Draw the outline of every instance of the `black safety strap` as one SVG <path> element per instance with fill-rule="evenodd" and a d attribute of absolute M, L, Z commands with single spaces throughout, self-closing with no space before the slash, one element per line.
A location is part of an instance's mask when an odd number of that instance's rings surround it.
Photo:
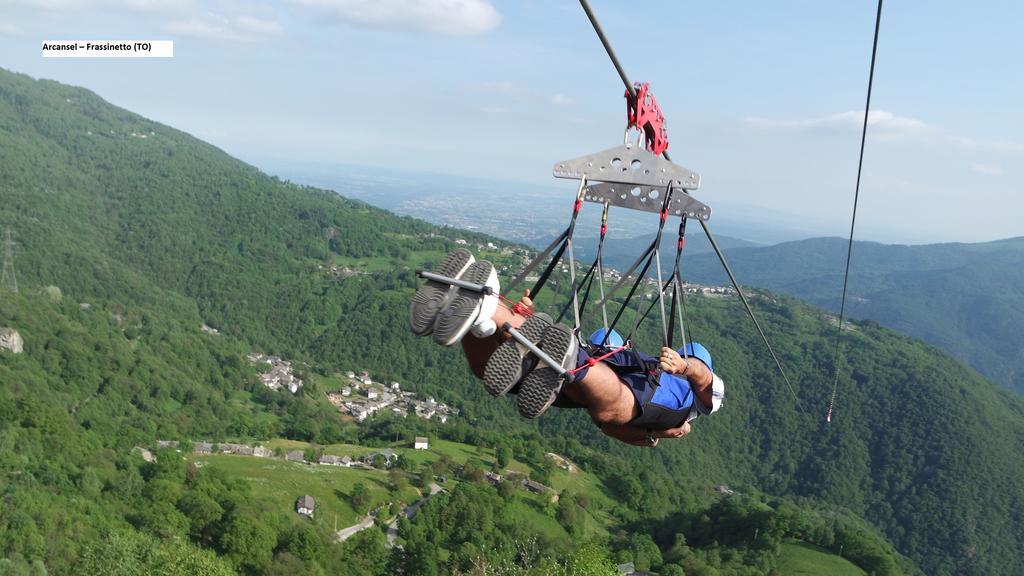
<path fill-rule="evenodd" d="M 671 348 L 676 317 L 676 312 L 678 304 L 679 292 L 681 290 L 680 275 L 680 264 L 683 247 L 685 246 L 685 237 L 687 217 L 681 218 L 678 234 L 676 256 L 671 278 L 668 282 L 673 284 L 673 291 L 671 301 L 671 308 L 668 320 L 667 339 L 667 346 Z M 681 325 L 683 332 L 684 348 L 685 350 L 685 328 Z"/>
<path fill-rule="evenodd" d="M 593 282 L 596 276 L 595 272 L 599 261 L 596 258 L 595 260 L 580 281 L 580 286 L 583 290 L 583 295 L 579 302 L 579 312 L 581 316 L 583 315 L 590 293 Z M 559 323 L 572 308 L 572 301 L 571 297 L 562 308 L 554 323 Z"/>
<path fill-rule="evenodd" d="M 658 252 L 668 214 L 668 209 L 672 196 L 672 187 L 670 183 L 665 195 L 656 236 L 644 254 L 641 259 L 646 257 L 646 261 L 637 276 L 628 294 L 616 314 L 615 318 L 606 332 L 602 346 L 606 345 L 611 332 L 614 329 L 638 288 L 643 281 Z M 630 338 L 639 325 L 640 318 L 631 331 Z"/>
<path fill-rule="evenodd" d="M 685 242 L 686 220 L 685 217 L 680 223 L 674 267 L 669 279 L 665 281 L 661 287 L 663 293 L 672 286 L 673 292 L 671 300 L 671 314 L 668 329 L 669 339 L 668 346 L 672 348 L 672 335 L 674 329 L 678 305 L 685 309 L 685 301 L 682 301 L 682 288 L 680 272 L 681 268 L 681 255 Z M 642 315 L 636 324 L 637 328 L 646 318 L 657 304 L 657 300 L 653 300 Z M 685 328 L 682 332 L 684 348 L 686 343 Z M 627 339 L 631 339 L 635 333 L 635 329 L 630 334 Z M 680 324 L 683 325 L 684 319 L 680 316 Z"/>
<path fill-rule="evenodd" d="M 573 236 L 577 219 L 582 206 L 582 191 L 585 187 L 585 180 L 581 180 L 580 192 L 576 197 L 570 222 L 566 229 L 542 252 L 535 257 L 520 274 L 515 277 L 505 288 L 506 293 L 511 294 L 517 285 L 546 258 L 554 250 L 555 252 L 547 266 L 530 291 L 530 296 L 534 301 L 561 260 L 567 248 L 571 243 Z M 574 294 L 576 289 L 574 285 L 572 289 Z"/>
<path fill-rule="evenodd" d="M 509 294 L 543 261 L 550 256 L 557 246 L 559 250 L 555 258 L 560 259 L 561 255 L 565 248 L 564 242 L 569 232 L 569 228 L 567 228 L 540 253 L 514 278 L 506 285 L 505 292 Z M 547 272 L 548 276 L 551 273 Z"/>

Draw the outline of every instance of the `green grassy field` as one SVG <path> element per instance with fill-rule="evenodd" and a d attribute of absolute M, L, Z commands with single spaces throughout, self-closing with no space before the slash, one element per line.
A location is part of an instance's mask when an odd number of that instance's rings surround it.
<path fill-rule="evenodd" d="M 373 506 L 389 501 L 414 502 L 419 495 L 412 487 L 398 495 L 390 493 L 387 475 L 382 471 L 296 463 L 277 458 L 261 458 L 231 455 L 188 455 L 189 460 L 220 469 L 249 481 L 256 499 L 277 510 L 292 510 L 297 497 L 308 493 L 317 500 L 317 521 L 333 523 L 336 516 L 339 528 L 355 524 L 359 517 L 348 501 L 353 486 L 361 481 L 370 489 Z M 607 526 L 611 520 L 607 512 L 613 503 L 596 477 L 584 471 L 569 472 L 559 469 L 552 474 L 550 485 L 558 493 L 564 490 L 590 494 L 592 504 L 582 517 L 583 537 L 607 537 Z M 414 471 L 447 455 L 458 464 L 472 463 L 486 471 L 494 466 L 494 449 L 474 446 L 431 438 L 429 450 L 418 450 L 398 444 L 393 447 L 394 451 L 411 461 Z M 567 538 L 566 532 L 546 511 L 550 496 L 519 491 L 514 497 L 513 508 L 514 514 L 551 538 Z M 383 449 L 346 444 L 334 444 L 320 447 L 327 454 L 358 458 Z M 305 451 L 311 447 L 310 443 L 281 439 L 259 443 L 272 449 Z M 524 463 L 513 460 L 507 469 L 528 474 L 532 470 Z M 457 481 L 450 476 L 446 487 Z"/>
<path fill-rule="evenodd" d="M 351 381 L 343 374 L 339 373 L 328 376 L 323 376 L 314 374 L 310 374 L 310 378 L 315 381 L 318 387 L 322 391 L 336 391 L 351 385 Z"/>
<path fill-rule="evenodd" d="M 545 505 L 538 496 L 521 492 L 516 494 L 510 506 L 513 515 L 533 529 L 551 539 L 568 539 L 568 534 L 556 520 L 544 512 Z"/>
<path fill-rule="evenodd" d="M 333 523 L 336 515 L 339 528 L 355 524 L 359 516 L 349 503 L 348 498 L 353 487 L 360 481 L 370 490 L 372 506 L 397 499 L 389 490 L 387 476 L 384 472 L 330 466 L 310 465 L 275 459 L 230 455 L 189 455 L 188 459 L 206 466 L 223 470 L 236 477 L 245 478 L 250 484 L 254 498 L 275 510 L 293 511 L 296 498 L 306 494 L 313 496 L 317 503 L 316 513 L 318 521 Z M 396 497 L 406 503 L 418 500 L 418 494 L 411 488 Z"/>
<path fill-rule="evenodd" d="M 798 541 L 782 543 L 778 566 L 779 572 L 785 576 L 864 576 L 865 572 L 850 562 L 826 550 Z"/>

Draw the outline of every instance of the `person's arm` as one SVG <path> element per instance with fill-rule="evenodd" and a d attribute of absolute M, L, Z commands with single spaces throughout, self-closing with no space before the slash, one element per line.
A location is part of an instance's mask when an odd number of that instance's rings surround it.
<path fill-rule="evenodd" d="M 663 347 L 659 359 L 659 366 L 662 371 L 685 378 L 690 384 L 695 395 L 709 410 L 712 405 L 712 387 L 714 376 L 711 370 L 700 360 L 692 356 L 685 358 L 681 357 L 677 351 L 667 347 Z"/>
<path fill-rule="evenodd" d="M 606 435 L 631 445 L 651 447 L 656 447 L 660 438 L 679 438 L 689 433 L 691 429 L 689 423 L 683 423 L 680 427 L 664 430 L 654 430 L 628 425 L 605 424 L 601 426 L 601 431 Z"/>

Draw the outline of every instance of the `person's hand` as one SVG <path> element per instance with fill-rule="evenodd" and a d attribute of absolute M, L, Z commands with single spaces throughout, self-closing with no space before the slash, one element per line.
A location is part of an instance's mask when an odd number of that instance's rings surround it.
<path fill-rule="evenodd" d="M 662 371 L 680 376 L 684 376 L 687 369 L 687 363 L 679 354 L 676 350 L 668 347 L 662 347 L 659 360 L 659 366 Z"/>
<path fill-rule="evenodd" d="M 684 422 L 683 424 L 675 428 L 664 430 L 653 431 L 653 435 L 657 438 L 680 438 L 690 433 L 691 431 L 691 426 L 689 422 Z"/>
<path fill-rule="evenodd" d="M 524 294 L 519 303 L 525 308 L 532 312 L 534 311 L 534 304 L 530 297 L 530 290 L 528 289 L 524 291 Z"/>
<path fill-rule="evenodd" d="M 644 446 L 652 448 L 657 447 L 661 438 L 680 438 L 690 433 L 691 429 L 689 422 L 684 422 L 683 424 L 675 428 L 663 430 L 649 430 L 642 442 L 637 442 L 636 445 Z"/>

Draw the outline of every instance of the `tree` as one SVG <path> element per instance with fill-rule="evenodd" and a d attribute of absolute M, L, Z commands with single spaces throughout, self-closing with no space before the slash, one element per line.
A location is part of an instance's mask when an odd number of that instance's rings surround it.
<path fill-rule="evenodd" d="M 413 461 L 412 461 L 403 454 L 399 454 L 397 458 L 395 466 L 399 469 L 407 472 L 411 472 L 415 469 L 415 465 Z"/>
<path fill-rule="evenodd" d="M 580 546 L 572 552 L 567 562 L 567 574 L 586 576 L 615 576 L 619 574 L 615 564 L 609 559 L 604 549 L 593 543 Z"/>
<path fill-rule="evenodd" d="M 660 550 L 648 534 L 639 534 L 635 533 L 630 536 L 629 543 L 629 548 L 637 571 L 644 572 L 661 566 L 663 562 Z"/>
<path fill-rule="evenodd" d="M 324 550 L 324 543 L 319 533 L 313 526 L 305 522 L 294 525 L 291 529 L 284 537 L 283 549 L 296 557 L 308 562 L 319 562 L 323 556 Z"/>
<path fill-rule="evenodd" d="M 277 542 L 276 534 L 266 519 L 237 510 L 232 515 L 224 532 L 221 537 L 221 547 L 237 566 L 248 572 L 259 573 L 265 571 L 271 562 L 273 550 Z"/>
<path fill-rule="evenodd" d="M 495 450 L 495 457 L 496 463 L 499 469 L 504 469 L 511 462 L 512 456 L 512 449 L 506 444 L 502 443 L 497 446 Z"/>
<path fill-rule="evenodd" d="M 576 503 L 571 493 L 563 492 L 557 503 L 556 518 L 561 525 L 571 534 L 575 534 L 579 531 L 584 512 Z"/>
<path fill-rule="evenodd" d="M 667 564 L 662 567 L 659 572 L 659 576 L 686 576 L 686 574 L 682 567 L 676 564 Z"/>
<path fill-rule="evenodd" d="M 401 470 L 396 468 L 389 471 L 388 475 L 392 490 L 397 491 L 401 491 L 409 487 L 409 481 L 406 475 L 406 473 Z"/>
<path fill-rule="evenodd" d="M 367 512 L 369 504 L 371 500 L 371 495 L 369 490 L 364 483 L 360 482 L 354 485 L 350 494 L 350 503 L 357 512 L 365 514 Z"/>
<path fill-rule="evenodd" d="M 507 479 L 503 479 L 500 483 L 498 487 L 498 491 L 500 496 L 506 500 L 510 498 L 515 494 L 516 488 L 515 484 Z"/>

